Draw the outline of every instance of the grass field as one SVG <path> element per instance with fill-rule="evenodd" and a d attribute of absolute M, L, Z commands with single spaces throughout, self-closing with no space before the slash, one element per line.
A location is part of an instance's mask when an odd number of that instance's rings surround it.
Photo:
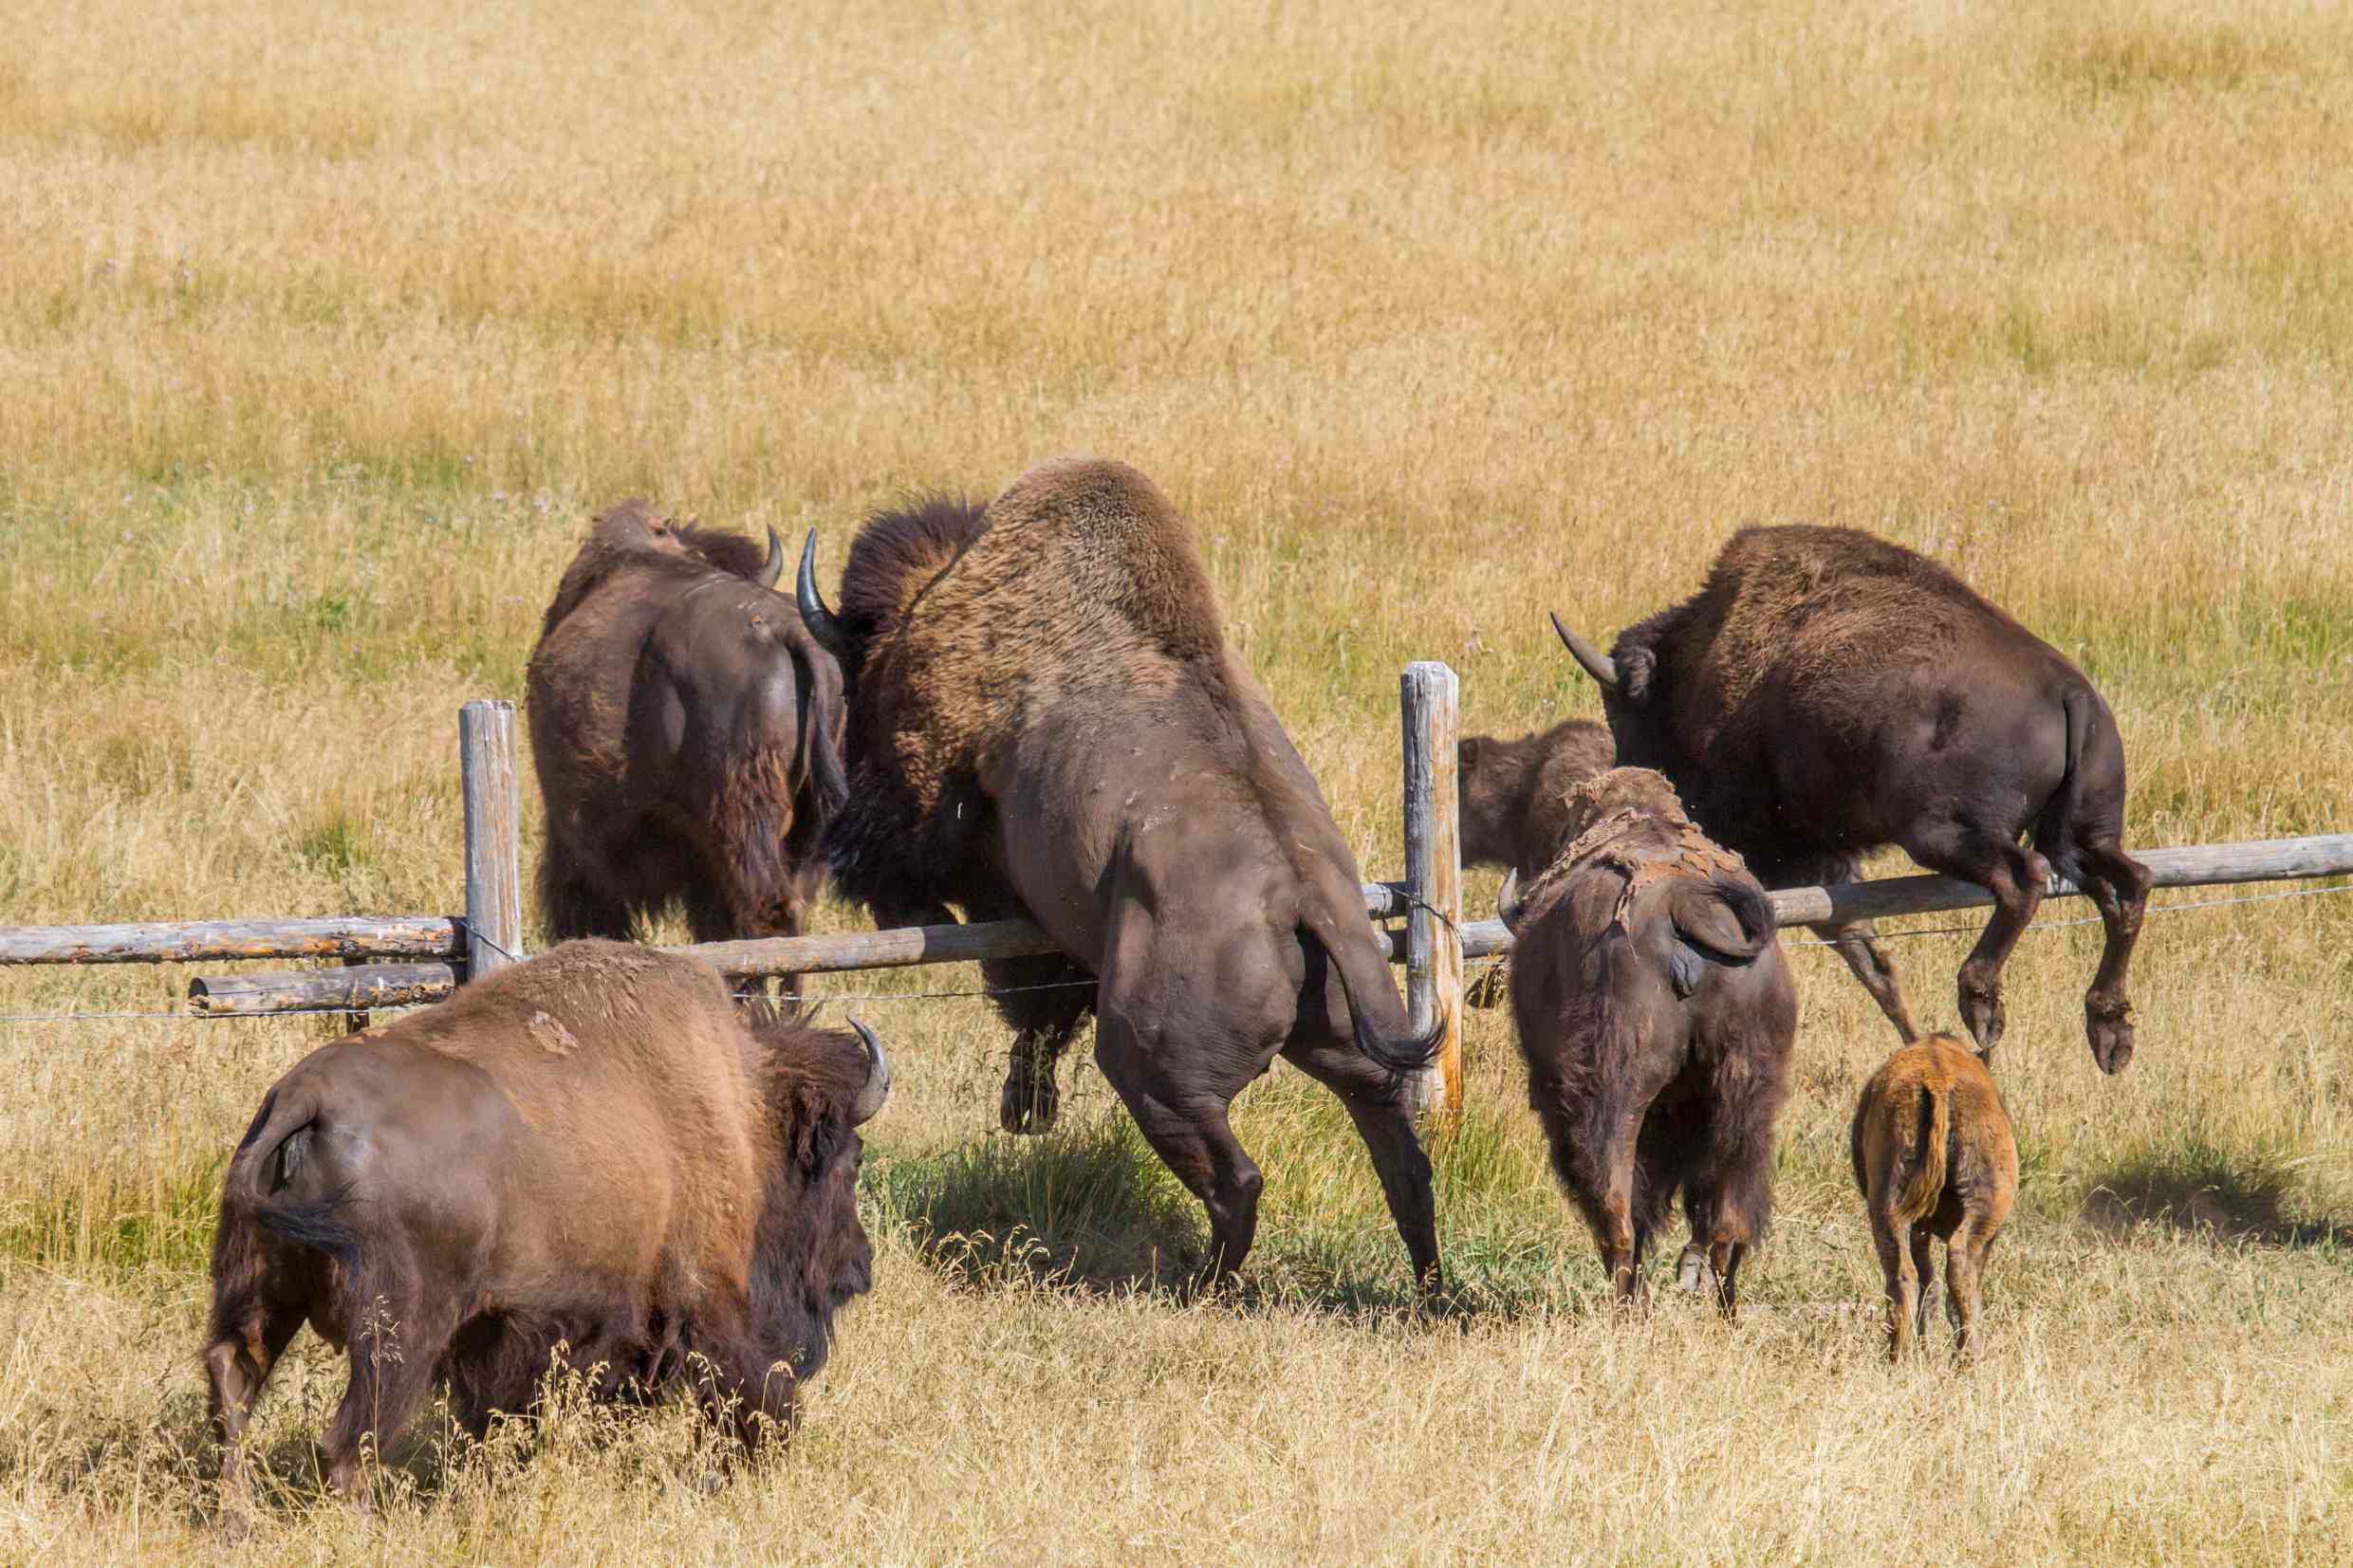
<path fill-rule="evenodd" d="M 1597 706 L 1542 624 L 1551 607 L 1598 636 L 1683 593 L 1743 521 L 1843 521 L 1933 551 L 2081 662 L 2115 705 L 2134 764 L 2128 840 L 2148 846 L 2353 828 L 2353 10 L 2306 0 L 1473 7 L 953 4 L 814 5 L 85 2 L 9 9 L 0 35 L 0 922 L 448 910 L 460 883 L 454 711 L 469 696 L 516 696 L 539 613 L 591 509 L 633 491 L 744 529 L 819 527 L 833 570 L 863 508 L 930 488 L 991 493 L 1040 456 L 1086 450 L 1136 462 L 1193 517 L 1229 620 L 1374 876 L 1398 872 L 1396 673 L 1417 656 L 1455 665 L 1471 729 L 1514 731 Z M 1437 1145 L 1442 1245 L 1466 1310 L 1422 1322 L 1363 1153 L 1329 1098 L 1281 1072 L 1244 1097 L 1236 1126 L 1269 1175 L 1259 1246 L 1238 1301 L 1187 1304 L 1165 1287 L 1198 1254 L 1200 1217 L 1085 1069 L 1052 1138 L 1015 1144 L 994 1131 L 1004 1033 L 975 1001 L 870 1001 L 900 1069 L 866 1170 L 879 1267 L 789 1453 L 713 1496 L 683 1413 L 621 1422 L 573 1405 L 466 1453 L 436 1415 L 394 1450 L 377 1516 L 317 1503 L 309 1443 L 343 1379 L 315 1343 L 287 1364 L 260 1426 L 272 1503 L 246 1551 L 258 1560 L 2353 1560 L 2353 896 L 2153 915 L 2136 971 L 2140 1052 L 2121 1079 L 2097 1076 L 2079 1032 L 2097 927 L 2031 933 L 2011 967 L 2003 1073 L 2026 1163 L 2021 1212 L 1992 1260 L 1985 1353 L 1968 1372 L 1878 1361 L 1877 1272 L 1843 1162 L 1851 1097 L 1893 1038 L 1835 960 L 1796 949 L 1805 1012 L 1772 1237 L 1733 1327 L 1670 1295 L 1644 1322 L 1613 1319 L 1589 1244 L 1549 1182 L 1503 1020 L 1473 1018 L 1470 1116 Z M 324 1032 L 318 1024 L 0 1023 L 0 1560 L 189 1559 L 213 1542 L 196 1349 L 217 1173 L 261 1091 Z M 0 1016 L 168 1009 L 187 974 L 143 968 L 0 975 Z M 1898 945 L 1925 1020 L 1949 1024 L 1963 934 Z M 967 987 L 969 970 L 843 978 L 835 992 Z"/>

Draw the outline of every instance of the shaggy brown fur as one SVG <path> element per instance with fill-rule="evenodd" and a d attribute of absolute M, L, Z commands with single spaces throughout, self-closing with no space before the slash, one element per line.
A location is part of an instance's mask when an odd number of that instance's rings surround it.
<path fill-rule="evenodd" d="M 552 1356 L 596 1376 L 599 1395 L 640 1397 L 688 1384 L 715 1417 L 732 1401 L 734 1432 L 748 1449 L 759 1440 L 759 1418 L 788 1420 L 798 1385 L 825 1360 L 836 1309 L 869 1286 L 871 1250 L 856 1213 L 857 1122 L 876 1110 L 888 1080 L 855 1034 L 819 1031 L 772 1013 L 740 1014 L 718 973 L 690 959 L 622 945 L 583 941 L 484 978 L 444 1004 L 313 1052 L 269 1090 L 226 1174 L 213 1261 L 214 1294 L 206 1361 L 230 1509 L 243 1500 L 239 1447 L 250 1410 L 289 1339 L 305 1323 L 350 1357 L 349 1384 L 324 1440 L 328 1479 L 339 1491 L 354 1485 L 364 1445 L 396 1433 L 432 1386 L 446 1385 L 457 1418 L 479 1437 L 494 1412 L 528 1411 Z"/>
<path fill-rule="evenodd" d="M 839 667 L 809 639 L 789 601 L 760 583 L 765 550 L 745 538 L 675 523 L 634 500 L 600 515 L 559 587 L 529 665 L 528 716 L 548 829 L 538 884 L 552 936 L 629 936 L 634 922 L 682 899 L 696 941 L 799 933 L 823 878 L 815 840 L 843 787 L 838 745 L 843 721 Z"/>
<path fill-rule="evenodd" d="M 1771 904 L 1737 858 L 1711 843 L 1684 815 L 1671 784 L 1650 769 L 1615 768 L 1574 787 L 1566 799 L 1558 857 L 1506 916 L 1516 935 L 1510 994 L 1533 1106 L 1547 1134 L 1558 1175 L 1595 1234 L 1615 1289 L 1627 1301 L 1641 1296 L 1641 1261 L 1680 1190 L 1692 1232 L 1686 1276 L 1695 1282 L 1704 1257 L 1728 1317 L 1735 1308 L 1737 1270 L 1769 1222 L 1772 1129 L 1785 1098 L 1796 1019 L 1795 991 L 1775 938 Z"/>
<path fill-rule="evenodd" d="M 1414 1039 L 1362 903 L 1357 864 L 1260 688 L 1228 645 L 1186 523 L 1140 472 L 1111 461 L 1062 458 L 1029 471 L 984 509 L 942 499 L 870 520 L 852 547 L 835 617 L 810 595 L 803 614 L 838 646 L 849 684 L 850 802 L 824 839 L 837 884 L 886 924 L 937 917 L 954 904 L 969 918 L 1028 916 L 1057 938 L 1060 955 L 984 966 L 992 987 L 1042 987 L 997 999 L 1018 1033 L 999 1113 L 1014 1132 L 1050 1124 L 1056 1059 L 1093 1005 L 1099 1064 L 1160 1155 L 1210 1210 L 1212 1278 L 1238 1268 L 1253 1237 L 1261 1175 L 1232 1136 L 1225 1107 L 1279 1052 L 1343 1096 L 1371 1151 L 1418 1278 L 1436 1282 L 1429 1168 L 1405 1108 L 1403 1070 L 1426 1061 L 1436 1038 Z"/>
<path fill-rule="evenodd" d="M 1615 766 L 1615 744 L 1605 726 L 1589 720 L 1568 720 L 1545 731 L 1509 741 L 1490 736 L 1467 736 L 1458 743 L 1459 814 L 1462 863 L 1511 867 L 1531 878 L 1544 869 L 1564 840 L 1567 794 L 1575 785 Z"/>
<path fill-rule="evenodd" d="M 1798 526 L 1743 528 L 1722 550 L 1700 594 L 1623 632 L 1600 677 L 1621 764 L 1655 767 L 1674 780 L 1705 830 L 1742 854 L 1769 887 L 1853 878 L 1866 850 L 1896 842 L 1923 866 L 1987 886 L 1998 910 L 1958 974 L 1959 1011 L 1982 1051 L 1990 1053 L 2004 1030 L 2000 972 L 2019 934 L 2033 918 L 2053 869 L 2078 881 L 2100 906 L 2108 940 L 2085 1001 L 2086 1033 L 2101 1069 L 2121 1071 L 2134 1045 L 2124 978 L 2142 917 L 2151 874 L 2120 848 L 2126 777 L 2121 739 L 2105 702 L 2068 661 L 1934 561 L 1855 529 Z M 1861 922 L 1834 932 L 1842 952 L 1907 1041 L 1918 1035 L 1877 934 Z"/>
<path fill-rule="evenodd" d="M 1863 1196 L 1886 1286 L 1889 1355 L 1899 1360 L 1926 1329 L 1929 1294 L 1934 1285 L 1931 1238 L 1947 1242 L 1947 1315 L 1955 1326 L 1956 1355 L 1968 1352 L 1980 1305 L 1984 1260 L 2014 1204 L 2018 1181 L 2018 1158 L 2011 1125 L 1992 1078 L 1975 1055 L 1951 1035 L 1937 1035 L 1893 1053 L 1863 1089 L 1849 1134 L 1855 1177 Z"/>

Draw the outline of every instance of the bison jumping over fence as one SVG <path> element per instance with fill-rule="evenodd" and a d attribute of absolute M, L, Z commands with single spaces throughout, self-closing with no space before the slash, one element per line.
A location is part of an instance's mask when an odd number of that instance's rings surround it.
<path fill-rule="evenodd" d="M 862 1124 L 881 1108 L 889 1072 L 872 1033 L 820 1031 L 766 1010 L 741 1013 L 717 972 L 694 960 L 625 945 L 582 941 L 480 980 L 447 1003 L 312 1053 L 269 1089 L 226 1172 L 213 1262 L 214 1296 L 205 1360 L 223 1458 L 223 1497 L 232 1518 L 244 1500 L 240 1446 L 251 1408 L 287 1343 L 305 1323 L 350 1357 L 349 1383 L 324 1439 L 326 1478 L 341 1492 L 355 1485 L 364 1440 L 397 1432 L 431 1387 L 445 1385 L 459 1421 L 480 1438 L 492 1413 L 527 1411 L 560 1342 L 569 1367 L 597 1374 L 600 1397 L 641 1396 L 688 1385 L 714 1415 L 732 1403 L 735 1434 L 750 1449 L 763 1419 L 788 1420 L 799 1385 L 824 1362 L 837 1309 L 870 1285 L 871 1252 L 854 1201 Z"/>
<path fill-rule="evenodd" d="M 1554 619 L 1568 651 L 1601 686 L 1621 765 L 1654 767 L 1674 782 L 1698 823 L 1773 888 L 1855 878 L 1862 853 L 1894 842 L 1923 866 L 1986 886 L 1997 910 L 1958 974 L 1958 1008 L 1981 1053 L 1991 1053 L 2005 1029 L 2000 973 L 2019 935 L 2034 917 L 2054 868 L 2080 884 L 2100 908 L 2107 941 L 2084 1005 L 2091 1053 L 2103 1072 L 2121 1071 L 2134 1049 L 2125 975 L 2142 920 L 2151 874 L 2120 847 L 2126 782 L 2123 749 L 2109 708 L 2075 666 L 1932 560 L 1861 531 L 1834 526 L 1745 527 L 1725 545 L 1699 594 L 1622 632 L 1606 658 Z M 1907 1042 L 1919 1035 L 1874 931 L 1860 922 L 1836 933 L 1839 949 Z"/>
<path fill-rule="evenodd" d="M 750 540 L 678 524 L 632 500 L 600 515 L 560 586 L 528 665 L 527 715 L 547 823 L 539 889 L 551 938 L 629 936 L 633 920 L 682 899 L 696 942 L 799 933 L 823 875 L 815 849 L 824 816 L 842 800 L 840 673 L 832 657 L 811 642 L 788 600 L 774 592 L 784 556 L 771 529 L 765 561 Z"/>
<path fill-rule="evenodd" d="M 1557 1173 L 1592 1229 L 1620 1299 L 1640 1298 L 1643 1257 L 1680 1190 L 1692 1230 L 1684 1271 L 1695 1282 L 1704 1258 L 1727 1316 L 1735 1309 L 1737 1270 L 1769 1221 L 1772 1130 L 1784 1099 L 1796 1024 L 1796 991 L 1778 947 L 1770 900 L 1735 857 L 1712 844 L 1683 815 L 1674 790 L 1656 771 L 1619 767 L 1575 787 L 1565 801 L 1557 857 L 1521 894 L 1518 869 L 1507 877 L 1498 911 L 1516 939 L 1510 979 L 1514 1020 L 1529 1073 L 1529 1097 L 1547 1137 Z"/>
<path fill-rule="evenodd" d="M 852 544 L 836 617 L 817 595 L 810 536 L 799 598 L 809 630 L 841 659 L 848 689 L 850 802 L 824 837 L 836 884 L 887 925 L 938 918 L 953 904 L 973 919 L 1026 916 L 1046 929 L 1062 955 L 984 965 L 996 1000 L 1018 1034 L 1001 1112 L 1010 1130 L 1050 1120 L 1055 1062 L 1091 1005 L 1097 1015 L 1097 1061 L 1156 1151 L 1208 1208 L 1212 1280 L 1236 1271 L 1251 1245 L 1262 1177 L 1228 1124 L 1229 1102 L 1280 1054 L 1341 1096 L 1368 1147 L 1419 1282 L 1438 1279 L 1430 1168 L 1408 1114 L 1406 1076 L 1433 1056 L 1438 1038 L 1413 1039 L 1380 941 L 1365 913 L 1357 863 L 1260 687 L 1228 644 L 1187 525 L 1142 473 L 1114 462 L 1065 458 L 1032 470 L 985 508 L 943 501 L 871 519 Z"/>

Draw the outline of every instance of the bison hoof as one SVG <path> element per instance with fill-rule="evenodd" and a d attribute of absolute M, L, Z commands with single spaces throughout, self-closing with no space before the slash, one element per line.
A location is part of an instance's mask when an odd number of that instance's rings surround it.
<path fill-rule="evenodd" d="M 1058 1117 L 1059 1091 L 1050 1068 L 1042 1072 L 1027 1056 L 1014 1056 L 1003 1087 L 1000 1110 L 1001 1124 L 1006 1132 L 1016 1134 L 1042 1134 L 1051 1129 Z"/>
<path fill-rule="evenodd" d="M 1677 1283 L 1683 1291 L 1695 1293 L 1714 1286 L 1716 1282 L 1706 1247 L 1691 1243 L 1682 1250 L 1677 1270 Z"/>
<path fill-rule="evenodd" d="M 2096 1063 L 2104 1074 L 2119 1074 L 2129 1062 L 2134 1053 L 2134 1031 L 2128 1005 L 2086 1003 L 2086 1026 L 2088 1039 Z"/>
<path fill-rule="evenodd" d="M 1959 994 L 1959 1009 L 1964 1022 L 1976 1044 L 1979 1058 L 1990 1060 L 2006 1029 L 2006 1012 L 1999 994 L 1992 991 L 1973 991 L 1965 987 Z"/>

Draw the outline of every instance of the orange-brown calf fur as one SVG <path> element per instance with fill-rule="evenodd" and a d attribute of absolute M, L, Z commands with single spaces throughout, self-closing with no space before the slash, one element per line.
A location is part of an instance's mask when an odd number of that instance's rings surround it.
<path fill-rule="evenodd" d="M 1927 1295 L 1934 1279 L 1929 1245 L 1933 1236 L 1947 1242 L 1947 1313 L 1956 1331 L 1956 1354 L 1968 1350 L 1979 1307 L 1982 1265 L 2016 1198 L 2019 1163 L 2011 1126 L 1992 1078 L 1981 1061 L 1954 1036 L 1938 1034 L 1894 1052 L 1864 1087 L 1851 1131 L 1852 1157 L 1886 1283 L 1890 1356 L 1899 1359 L 1926 1327 Z"/>

